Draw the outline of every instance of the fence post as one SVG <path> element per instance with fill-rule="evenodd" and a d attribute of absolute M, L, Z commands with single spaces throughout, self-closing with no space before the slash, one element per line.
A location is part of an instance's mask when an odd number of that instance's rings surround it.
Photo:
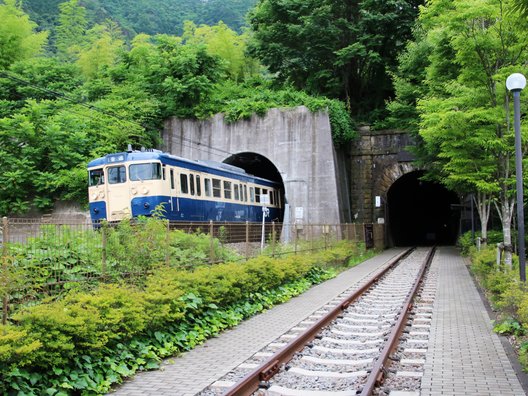
<path fill-rule="evenodd" d="M 107 259 L 107 229 L 108 225 L 105 221 L 102 225 L 101 230 L 101 242 L 102 248 L 101 259 L 102 261 L 101 266 L 102 276 L 106 278 L 107 267 L 106 269 Z"/>
<path fill-rule="evenodd" d="M 275 221 L 272 221 L 272 257 L 275 257 L 275 252 L 276 238 L 276 234 Z"/>
<path fill-rule="evenodd" d="M 246 252 L 245 250 L 246 262 L 249 258 L 249 221 L 246 221 L 246 233 L 245 237 L 246 243 Z"/>
<path fill-rule="evenodd" d="M 6 325 L 7 321 L 8 309 L 8 294 L 7 290 L 8 274 L 8 239 L 9 235 L 8 228 L 8 218 L 3 216 L 2 223 L 2 271 L 4 275 L 6 283 L 6 288 L 4 296 L 2 296 L 2 313 L 2 324 Z"/>
<path fill-rule="evenodd" d="M 210 240 L 210 264 L 213 264 L 215 260 L 214 245 L 214 225 L 212 220 L 210 220 L 209 228 Z"/>
<path fill-rule="evenodd" d="M 295 235 L 294 248 L 294 252 L 296 256 L 298 249 L 297 243 L 298 245 L 298 237 L 299 231 L 296 224 L 295 229 Z"/>
<path fill-rule="evenodd" d="M 165 251 L 165 262 L 167 267 L 171 266 L 170 265 L 170 220 L 166 220 L 167 222 L 167 228 L 166 237 L 165 244 L 166 242 Z"/>

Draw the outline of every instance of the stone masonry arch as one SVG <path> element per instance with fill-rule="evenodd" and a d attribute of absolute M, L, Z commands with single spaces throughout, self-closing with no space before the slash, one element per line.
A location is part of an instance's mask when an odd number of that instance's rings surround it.
<path fill-rule="evenodd" d="M 413 163 L 409 162 L 403 163 L 393 163 L 389 165 L 382 170 L 381 174 L 374 183 L 374 195 L 381 197 L 381 202 L 386 202 L 387 198 L 387 194 L 391 186 L 399 179 L 406 174 L 419 170 Z"/>

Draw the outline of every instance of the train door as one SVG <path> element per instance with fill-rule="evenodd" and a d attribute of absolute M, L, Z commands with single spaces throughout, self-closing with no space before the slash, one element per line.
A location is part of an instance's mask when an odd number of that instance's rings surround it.
<path fill-rule="evenodd" d="M 106 191 L 107 213 L 109 221 L 121 220 L 125 217 L 131 216 L 131 203 L 130 186 L 127 179 L 126 167 L 123 165 L 118 165 L 114 166 L 108 166 L 106 169 L 107 180 L 106 187 Z"/>

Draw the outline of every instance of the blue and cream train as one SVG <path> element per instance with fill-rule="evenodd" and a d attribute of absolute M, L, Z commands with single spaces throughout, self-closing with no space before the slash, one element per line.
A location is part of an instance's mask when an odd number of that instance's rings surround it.
<path fill-rule="evenodd" d="M 97 222 L 103 220 L 118 221 L 128 217 L 149 216 L 162 205 L 164 217 L 170 220 L 189 222 L 196 221 L 262 221 L 263 213 L 267 213 L 266 221 L 281 220 L 283 195 L 279 183 L 250 175 L 240 168 L 222 163 L 190 160 L 168 154 L 157 150 L 131 151 L 110 154 L 92 161 L 88 164 L 89 194 L 89 206 L 92 221 Z"/>

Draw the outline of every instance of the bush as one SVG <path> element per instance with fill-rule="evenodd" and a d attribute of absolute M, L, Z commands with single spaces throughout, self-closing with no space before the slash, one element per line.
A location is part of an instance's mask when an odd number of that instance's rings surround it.
<path fill-rule="evenodd" d="M 23 309 L 14 316 L 14 325 L 0 327 L 0 377 L 7 379 L 0 383 L 0 393 L 19 392 L 23 394 L 98 394 L 107 392 L 112 384 L 120 381 L 138 370 L 156 368 L 161 358 L 193 347 L 207 338 L 274 304 L 282 302 L 304 291 L 312 285 L 335 275 L 335 271 L 323 269 L 331 262 L 345 261 L 351 252 L 342 245 L 334 251 L 330 249 L 319 256 L 298 255 L 277 259 L 261 257 L 242 263 L 229 263 L 199 268 L 192 272 L 174 268 L 157 268 L 147 278 L 142 286 L 102 285 L 92 291 L 71 291 L 62 299 Z"/>
<path fill-rule="evenodd" d="M 472 239 L 472 232 L 468 231 L 460 236 L 457 243 L 461 250 L 462 255 L 467 256 L 471 254 L 471 249 L 475 247 L 475 243 Z M 493 230 L 488 230 L 487 241 L 487 246 L 496 246 L 496 244 L 503 241 L 503 235 L 501 231 Z M 481 232 L 475 232 L 475 239 L 481 236 Z"/>

